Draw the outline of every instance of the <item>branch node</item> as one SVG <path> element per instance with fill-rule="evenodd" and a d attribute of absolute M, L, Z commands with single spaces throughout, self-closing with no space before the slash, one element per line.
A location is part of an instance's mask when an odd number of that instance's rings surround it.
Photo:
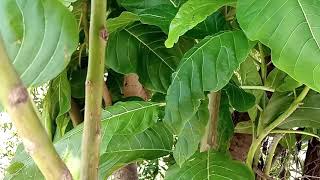
<path fill-rule="evenodd" d="M 99 34 L 100 34 L 100 36 L 104 41 L 108 41 L 109 34 L 106 28 L 104 27 L 102 27 Z"/>
<path fill-rule="evenodd" d="M 34 154 L 36 147 L 34 143 L 28 139 L 26 138 L 22 138 L 22 141 L 24 146 L 27 153 L 32 156 Z"/>
<path fill-rule="evenodd" d="M 18 85 L 10 92 L 9 97 L 8 96 L 10 106 L 16 106 L 20 104 L 22 104 L 26 102 L 27 102 L 29 95 L 28 97 L 28 92 L 26 88 L 21 84 Z"/>
<path fill-rule="evenodd" d="M 68 168 L 67 167 L 64 171 L 61 179 L 64 180 L 72 180 L 72 176 Z"/>

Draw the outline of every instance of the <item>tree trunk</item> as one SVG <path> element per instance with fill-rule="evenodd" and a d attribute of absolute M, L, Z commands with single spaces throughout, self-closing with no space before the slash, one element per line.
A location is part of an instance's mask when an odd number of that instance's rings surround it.
<path fill-rule="evenodd" d="M 320 142 L 315 138 L 313 138 L 309 141 L 308 146 L 307 152 L 306 154 L 306 158 L 304 164 L 304 170 L 303 174 L 305 178 L 302 179 L 309 179 L 307 180 L 314 179 L 320 179 L 315 177 L 320 177 Z"/>
<path fill-rule="evenodd" d="M 145 100 L 149 99 L 148 98 L 148 94 L 140 83 L 139 81 L 139 77 L 135 74 L 129 74 L 124 77 L 123 88 L 124 96 L 126 97 L 135 96 L 140 97 Z M 115 180 L 138 180 L 138 175 L 137 168 L 138 168 L 136 163 L 134 163 L 127 165 L 127 166 L 120 169 L 113 174 Z"/>

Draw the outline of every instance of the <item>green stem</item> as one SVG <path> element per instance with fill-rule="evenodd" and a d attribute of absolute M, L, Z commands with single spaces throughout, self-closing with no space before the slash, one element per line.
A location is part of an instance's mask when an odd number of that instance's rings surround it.
<path fill-rule="evenodd" d="M 18 75 L 14 69 L 5 50 L 2 39 L 0 37 L 0 80 L 1 84 L 0 89 L 0 99 L 2 104 L 11 118 L 23 142 L 25 149 L 30 155 L 46 179 L 51 180 L 58 180 L 62 179 L 71 180 L 72 177 L 68 169 L 59 156 L 41 123 L 38 114 L 34 108 L 28 92 L 21 81 Z"/>
<path fill-rule="evenodd" d="M 98 179 L 99 153 L 100 142 L 101 138 L 100 129 L 102 96 L 104 67 L 105 55 L 106 42 L 108 38 L 107 31 L 105 27 L 106 13 L 106 8 L 107 0 L 91 0 L 91 16 L 89 32 L 89 61 L 86 82 L 85 112 L 84 123 L 84 127 L 82 143 L 82 153 L 81 162 L 80 179 L 83 180 L 93 179 L 94 180 Z"/>
<path fill-rule="evenodd" d="M 273 160 L 274 154 L 276 150 L 276 148 L 280 140 L 282 139 L 283 135 L 278 135 L 274 137 L 272 144 L 269 149 L 266 161 L 266 165 L 264 169 L 264 174 L 268 176 L 270 173 L 271 168 Z"/>
<path fill-rule="evenodd" d="M 268 134 L 285 120 L 295 111 L 306 96 L 308 93 L 310 89 L 310 88 L 306 86 L 300 94 L 293 102 L 287 110 L 277 118 L 269 125 L 259 133 L 257 137 L 253 142 L 251 145 L 250 150 L 249 150 L 246 162 L 249 167 L 251 167 L 255 152 L 260 145 L 263 140 Z"/>
<path fill-rule="evenodd" d="M 267 72 L 267 68 L 265 60 L 265 55 L 263 49 L 263 47 L 261 43 L 258 43 L 259 50 L 261 57 L 261 75 L 263 83 L 264 85 L 266 81 Z"/>
<path fill-rule="evenodd" d="M 276 134 L 301 134 L 317 138 L 318 139 L 320 139 L 320 137 L 318 135 L 311 133 L 303 131 L 293 130 L 273 130 L 269 133 Z"/>
<path fill-rule="evenodd" d="M 261 90 L 265 91 L 274 92 L 275 90 L 269 87 L 263 86 L 240 86 L 240 88 L 250 90 Z"/>

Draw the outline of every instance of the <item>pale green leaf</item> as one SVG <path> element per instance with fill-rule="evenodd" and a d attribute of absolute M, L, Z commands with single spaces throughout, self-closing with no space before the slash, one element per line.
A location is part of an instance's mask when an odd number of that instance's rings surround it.
<path fill-rule="evenodd" d="M 186 162 L 184 164 L 181 168 L 177 165 L 170 167 L 166 174 L 165 180 L 177 180 L 175 179 L 184 180 L 196 179 L 217 180 L 222 180 L 226 179 L 233 180 L 255 180 L 254 176 L 250 169 L 244 164 L 240 162 L 231 160 L 231 158 L 225 154 L 211 151 L 212 152 L 208 152 L 200 153 L 198 152 Z"/>
<path fill-rule="evenodd" d="M 308 94 L 304 100 L 302 105 L 298 107 L 298 109 L 281 124 L 280 123 L 279 128 L 290 129 L 295 127 L 316 128 L 320 128 L 320 94 L 316 92 L 312 91 L 308 93 Z"/>
<path fill-rule="evenodd" d="M 228 5 L 230 5 L 236 2 L 235 0 L 214 0 L 216 1 L 208 0 L 188 0 L 187 2 L 182 5 L 175 17 L 172 21 L 170 25 L 169 33 L 168 38 L 165 43 L 166 47 L 173 47 L 174 43 L 178 42 L 179 37 L 181 36 L 189 30 L 193 28 L 198 24 L 203 21 L 210 15 L 214 13 L 216 11 L 223 6 Z"/>
<path fill-rule="evenodd" d="M 285 72 L 298 81 L 303 83 L 320 92 L 320 64 L 319 58 L 320 56 L 320 23 L 319 19 L 320 13 L 320 1 L 316 0 L 276 0 L 272 1 L 268 0 L 238 0 L 237 9 L 237 17 L 241 27 L 245 32 L 249 39 L 254 40 L 258 40 L 272 49 L 272 61 L 276 67 Z"/>
<path fill-rule="evenodd" d="M 244 34 L 240 31 L 235 31 L 231 32 L 227 32 L 214 36 L 210 36 L 201 41 L 185 54 L 176 71 L 173 75 L 172 82 L 168 90 L 166 101 L 167 102 L 166 109 L 166 113 L 164 121 L 178 134 L 180 133 L 185 124 L 197 111 L 201 100 L 205 99 L 205 92 L 210 91 L 217 91 L 223 88 L 230 80 L 234 72 L 246 58 L 253 44 L 247 40 Z"/>
<path fill-rule="evenodd" d="M 277 91 L 281 92 L 292 91 L 301 86 L 303 84 L 299 83 L 282 71 L 276 68 L 269 73 L 269 74 L 266 81 L 265 86 L 269 87 L 276 90 Z"/>
<path fill-rule="evenodd" d="M 115 158 L 111 159 L 108 158 L 100 160 L 101 167 L 101 171 L 110 173 L 112 171 L 127 163 L 143 159 L 153 159 L 168 154 L 171 150 L 173 141 L 172 136 L 166 128 L 161 123 L 156 125 L 157 115 L 157 109 L 161 104 L 157 103 L 143 102 L 132 102 L 120 103 L 108 108 L 108 111 L 103 111 L 103 117 L 101 123 L 101 137 L 100 156 L 103 157 L 107 153 Z M 81 150 L 81 141 L 83 128 L 83 124 L 81 124 L 54 143 L 56 149 L 69 168 L 72 174 L 74 179 L 79 179 L 79 174 Z M 23 179 L 27 178 L 32 179 L 43 179 L 43 177 L 31 158 L 25 151 L 20 152 L 16 154 L 12 164 L 19 163 L 23 164 L 20 169 L 15 171 L 15 173 L 7 175 L 6 179 Z M 107 174 L 103 173 L 99 175 L 103 177 Z M 108 162 L 112 162 L 114 164 L 109 164 Z"/>
<path fill-rule="evenodd" d="M 58 1 L 54 0 L 39 0 L 29 1 L 19 0 L 15 1 L 9 0 L 2 0 L 0 3 L 0 35 L 4 41 L 5 47 L 10 59 L 19 75 L 26 86 L 37 85 L 44 83 L 52 79 L 62 72 L 64 68 L 68 65 L 71 55 L 77 46 L 78 40 L 78 30 L 76 20 L 69 10 Z"/>
<path fill-rule="evenodd" d="M 188 0 L 117 0 L 119 4 L 125 8 L 130 11 L 137 12 L 138 12 L 145 9 L 152 8 L 163 5 L 171 5 L 177 8 L 187 1 Z"/>
<path fill-rule="evenodd" d="M 202 138 L 205 133 L 206 126 L 209 119 L 208 105 L 208 101 L 204 101 L 200 107 L 198 112 L 186 123 L 181 133 L 179 134 L 177 143 L 176 144 L 173 153 L 174 158 L 177 164 L 180 166 L 192 156 L 197 150 L 199 146 L 199 144 Z"/>

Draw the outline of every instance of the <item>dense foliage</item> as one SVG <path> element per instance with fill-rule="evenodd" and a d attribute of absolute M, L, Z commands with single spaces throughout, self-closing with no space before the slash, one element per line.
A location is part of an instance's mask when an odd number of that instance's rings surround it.
<path fill-rule="evenodd" d="M 320 0 L 118 0 L 108 0 L 106 24 L 109 35 L 107 42 L 105 68 L 106 82 L 112 101 L 112 106 L 102 105 L 101 134 L 99 178 L 104 179 L 125 165 L 142 160 L 151 160 L 163 157 L 173 160 L 165 176 L 166 180 L 177 179 L 255 179 L 256 176 L 286 178 L 290 176 L 288 167 L 298 156 L 301 146 L 313 138 L 317 141 L 320 124 L 320 58 Z M 85 81 L 88 63 L 88 29 L 90 16 L 88 11 L 88 2 L 84 0 L 0 0 L 0 36 L 4 43 L 7 54 L 25 86 L 32 88 L 48 83 L 48 90 L 42 104 L 42 122 L 57 151 L 70 170 L 74 179 L 79 179 L 81 144 L 83 125 L 79 125 L 74 121 L 72 112 L 76 110 L 83 117 L 85 90 Z M 6 179 L 43 179 L 42 174 L 26 151 L 19 147 L 11 164 L 7 171 Z M 252 139 L 251 147 L 247 151 L 246 161 L 233 160 L 229 151 L 231 140 L 235 133 L 250 134 Z M 131 73 L 137 74 L 148 95 L 146 102 L 137 97 L 124 97 L 123 92 L 124 77 Z M 275 153 L 277 146 L 293 158 L 284 160 L 285 156 Z M 297 167 L 297 173 L 304 174 L 304 170 Z M 279 172 L 285 171 L 284 175 Z"/>

